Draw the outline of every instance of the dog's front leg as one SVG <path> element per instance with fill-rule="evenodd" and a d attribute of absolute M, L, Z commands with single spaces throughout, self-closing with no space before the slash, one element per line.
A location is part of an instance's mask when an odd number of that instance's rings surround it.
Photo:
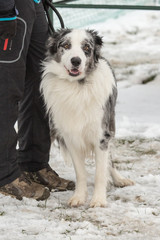
<path fill-rule="evenodd" d="M 87 194 L 87 183 L 85 167 L 84 154 L 83 155 L 82 151 L 78 150 L 73 146 L 69 146 L 69 151 L 72 157 L 73 162 L 76 174 L 76 188 L 74 194 L 69 201 L 69 205 L 73 207 L 77 207 L 84 204 L 86 200 Z"/>
<path fill-rule="evenodd" d="M 107 184 L 109 176 L 109 165 L 108 154 L 108 150 L 102 150 L 99 148 L 97 148 L 95 154 L 96 152 L 96 166 L 95 183 L 95 187 L 94 192 L 90 205 L 90 207 L 105 207 L 107 204 L 106 196 L 106 192 Z"/>

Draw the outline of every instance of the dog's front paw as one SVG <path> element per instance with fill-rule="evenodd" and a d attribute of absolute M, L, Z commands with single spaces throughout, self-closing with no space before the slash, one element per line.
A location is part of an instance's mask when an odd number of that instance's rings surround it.
<path fill-rule="evenodd" d="M 102 197 L 104 198 L 97 196 L 93 196 L 93 197 L 90 203 L 90 207 L 93 207 L 91 208 L 96 207 L 106 207 L 107 206 L 107 202 L 106 198 Z"/>
<path fill-rule="evenodd" d="M 81 196 L 76 194 L 74 194 L 71 198 L 68 203 L 71 207 L 77 207 L 83 205 L 84 205 L 86 198 L 85 196 Z"/>

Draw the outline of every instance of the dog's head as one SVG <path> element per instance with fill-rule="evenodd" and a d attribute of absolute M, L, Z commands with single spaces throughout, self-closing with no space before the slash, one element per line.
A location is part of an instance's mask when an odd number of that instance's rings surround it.
<path fill-rule="evenodd" d="M 51 60 L 52 59 L 61 65 L 61 71 L 66 75 L 65 78 L 71 81 L 84 79 L 94 68 L 98 61 L 100 57 L 100 50 L 103 43 L 102 38 L 98 35 L 96 31 L 90 30 L 83 30 L 73 29 L 75 30 L 67 29 L 61 29 L 53 34 L 53 36 L 49 38 L 47 46 L 48 50 L 47 54 Z"/>

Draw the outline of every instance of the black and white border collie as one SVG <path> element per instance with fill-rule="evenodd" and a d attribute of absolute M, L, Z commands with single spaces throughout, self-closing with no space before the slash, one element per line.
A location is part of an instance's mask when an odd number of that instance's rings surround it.
<path fill-rule="evenodd" d="M 85 159 L 91 152 L 94 153 L 96 163 L 95 184 L 94 194 L 90 203 L 90 207 L 103 207 L 107 205 L 106 194 L 106 187 L 110 176 L 112 176 L 113 181 L 116 186 L 121 186 L 133 185 L 132 181 L 121 176 L 109 161 L 109 141 L 114 136 L 115 130 L 115 108 L 117 92 L 115 77 L 111 68 L 105 59 L 101 55 L 100 51 L 103 43 L 101 37 L 93 30 L 62 29 L 54 33 L 53 37 L 49 37 L 47 48 L 47 56 L 43 64 L 43 73 L 41 85 L 41 91 L 43 95 L 51 124 L 51 131 L 56 138 L 58 138 L 63 157 L 66 161 L 72 159 L 76 174 L 76 188 L 73 196 L 69 201 L 70 206 L 78 206 L 85 203 L 87 195 L 87 183 L 85 167 Z"/>

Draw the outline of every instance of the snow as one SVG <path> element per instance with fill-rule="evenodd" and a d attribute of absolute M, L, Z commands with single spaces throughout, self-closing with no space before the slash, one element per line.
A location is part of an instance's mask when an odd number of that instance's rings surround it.
<path fill-rule="evenodd" d="M 160 99 L 159 95 L 160 89 L 160 45 L 159 39 L 160 35 L 160 21 L 159 12 L 141 12 L 133 11 L 124 16 L 114 20 L 110 20 L 105 23 L 91 26 L 100 31 L 104 38 L 104 54 L 110 61 L 114 67 L 118 80 L 118 97 L 116 111 L 117 132 L 114 146 L 114 161 L 117 168 L 123 175 L 130 178 L 135 182 L 134 186 L 122 188 L 116 188 L 111 185 L 108 191 L 108 206 L 105 208 L 89 208 L 89 202 L 93 192 L 94 171 L 95 169 L 93 159 L 88 159 L 86 163 L 88 174 L 88 187 L 89 191 L 87 204 L 78 208 L 72 208 L 68 207 L 67 202 L 72 195 L 72 191 L 64 192 L 52 192 L 50 198 L 46 201 L 38 202 L 32 199 L 25 198 L 21 201 L 4 196 L 0 194 L 0 240 L 55 240 L 69 239 L 76 240 L 92 240 L 96 239 L 105 240 L 133 240 L 137 239 L 154 240 L 159 240 L 160 232 L 160 125 Z M 51 152 L 51 157 L 50 164 L 62 177 L 75 180 L 75 174 L 73 168 L 65 165 L 57 147 L 53 146 Z M 150 78 L 155 80 L 148 82 Z"/>
<path fill-rule="evenodd" d="M 117 111 L 116 109 L 117 117 L 117 137 L 136 136 L 147 138 L 158 138 L 160 135 L 160 100 L 159 96 L 160 90 L 160 78 L 157 77 L 154 81 L 144 85 L 131 85 L 131 87 L 127 81 L 118 83 L 119 94 L 117 104 Z"/>

